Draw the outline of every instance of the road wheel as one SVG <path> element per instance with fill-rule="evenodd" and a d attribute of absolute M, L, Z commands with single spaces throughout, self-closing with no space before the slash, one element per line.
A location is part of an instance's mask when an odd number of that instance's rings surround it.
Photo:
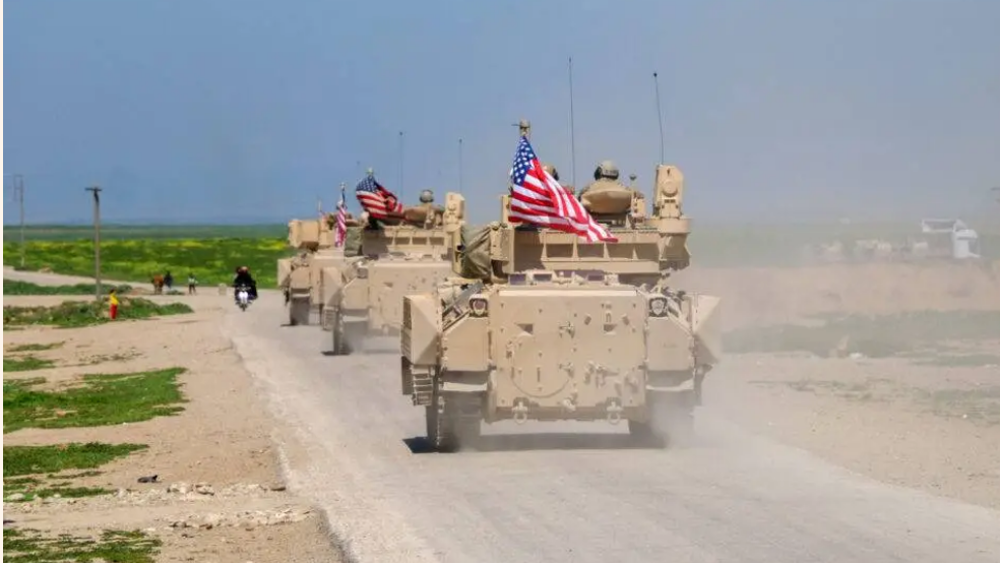
<path fill-rule="evenodd" d="M 289 305 L 289 323 L 294 326 L 301 325 L 309 325 L 310 304 L 307 300 L 297 299 L 292 299 Z"/>
<path fill-rule="evenodd" d="M 332 345 L 331 352 L 334 355 L 342 355 L 343 351 L 344 341 L 341 323 L 339 321 L 339 315 L 335 313 L 331 313 L 330 324 L 331 341 Z"/>

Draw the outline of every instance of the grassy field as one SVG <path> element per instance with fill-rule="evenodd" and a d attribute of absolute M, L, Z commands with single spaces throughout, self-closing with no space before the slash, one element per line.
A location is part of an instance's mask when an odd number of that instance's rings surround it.
<path fill-rule="evenodd" d="M 263 225 L 145 225 L 141 226 L 127 225 L 101 224 L 101 241 L 138 239 L 153 240 L 233 238 L 266 239 L 285 238 L 287 234 L 287 226 L 283 224 Z M 58 225 L 26 225 L 24 230 L 26 241 L 72 241 L 93 239 L 93 228 L 89 225 L 74 226 Z M 4 241 L 19 242 L 20 230 L 18 226 L 5 225 L 3 235 Z"/>
<path fill-rule="evenodd" d="M 101 249 L 102 274 L 105 278 L 139 282 L 149 280 L 156 274 L 173 273 L 175 288 L 186 288 L 187 275 L 193 272 L 200 286 L 230 283 L 236 266 L 247 264 L 262 288 L 276 286 L 276 262 L 278 258 L 291 255 L 293 250 L 286 248 L 286 238 L 160 238 L 102 240 Z M 25 270 L 34 271 L 47 269 L 57 273 L 84 276 L 93 276 L 93 241 L 86 239 L 81 240 L 29 241 L 26 245 Z M 4 265 L 20 266 L 19 244 L 6 239 L 4 243 Z"/>
<path fill-rule="evenodd" d="M 72 285 L 42 285 L 16 280 L 5 280 L 3 284 L 3 295 L 94 295 L 96 290 L 95 284 L 91 283 L 84 283 Z M 132 287 L 128 285 L 112 286 L 104 284 L 102 288 L 105 291 L 110 291 L 113 287 L 120 294 L 127 294 Z"/>

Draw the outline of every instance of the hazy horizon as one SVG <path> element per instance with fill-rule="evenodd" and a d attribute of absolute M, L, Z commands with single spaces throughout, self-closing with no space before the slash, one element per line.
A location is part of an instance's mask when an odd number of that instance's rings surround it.
<path fill-rule="evenodd" d="M 1000 34 L 1000 3 L 986 0 L 834 2 L 633 2 L 616 5 L 588 1 L 504 4 L 300 1 L 291 6 L 258 1 L 130 2 L 116 0 L 64 3 L 39 0 L 6 5 L 4 173 L 24 175 L 27 223 L 88 223 L 92 204 L 85 185 L 101 184 L 105 223 L 156 217 L 170 223 L 285 221 L 316 214 L 316 197 L 331 211 L 344 181 L 351 211 L 359 210 L 352 188 L 369 165 L 386 186 L 413 204 L 419 189 L 433 188 L 439 201 L 458 186 L 459 137 L 462 141 L 463 186 L 472 223 L 494 220 L 516 145 L 516 120 L 531 119 L 533 143 L 542 160 L 555 163 L 565 183 L 573 183 L 567 58 L 572 56 L 577 186 L 586 183 L 597 161 L 610 157 L 648 193 L 660 149 L 652 72 L 659 72 L 667 162 L 680 166 L 687 179 L 686 212 L 698 221 L 913 220 L 931 216 L 989 217 L 1000 212 L 990 188 L 1000 184 Z M 19 217 L 5 176 L 4 225 L 15 226 Z M 401 190 L 398 132 L 405 131 Z"/>

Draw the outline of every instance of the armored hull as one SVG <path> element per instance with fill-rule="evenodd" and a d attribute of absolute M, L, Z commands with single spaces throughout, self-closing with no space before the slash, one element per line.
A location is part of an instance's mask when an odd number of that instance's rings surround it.
<path fill-rule="evenodd" d="M 473 285 L 452 300 L 442 300 L 436 295 L 410 295 L 403 300 L 402 359 L 402 393 L 411 396 L 414 404 L 427 407 L 429 436 L 442 448 L 477 437 L 480 420 L 489 423 L 511 419 L 517 422 L 567 420 L 587 421 L 604 420 L 613 425 L 627 419 L 630 432 L 646 437 L 656 433 L 655 423 L 664 434 L 683 434 L 700 392 L 701 378 L 720 357 L 718 298 L 647 290 L 620 282 L 614 274 L 561 275 L 540 271 L 514 275 L 508 285 Z"/>
<path fill-rule="evenodd" d="M 342 278 L 343 285 L 334 301 L 336 306 L 328 308 L 324 317 L 323 329 L 331 332 L 333 349 L 340 353 L 345 353 L 361 348 L 364 338 L 368 336 L 399 336 L 402 322 L 404 295 L 431 292 L 451 274 L 450 264 L 439 258 L 431 257 L 387 257 L 374 260 L 363 260 L 356 262 L 345 270 L 348 277 Z"/>

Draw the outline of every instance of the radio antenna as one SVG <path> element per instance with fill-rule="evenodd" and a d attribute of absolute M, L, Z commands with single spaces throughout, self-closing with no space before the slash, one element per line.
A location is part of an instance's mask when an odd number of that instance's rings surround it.
<path fill-rule="evenodd" d="M 574 110 L 573 97 L 572 61 L 572 57 L 569 57 L 569 85 L 570 107 L 571 148 L 571 180 L 575 188 L 576 183 L 575 138 Z"/>
<path fill-rule="evenodd" d="M 656 99 L 656 104 L 658 116 L 660 143 L 660 163 L 664 163 L 664 145 L 663 122 L 661 107 L 658 79 L 658 72 L 653 72 L 654 83 Z"/>

